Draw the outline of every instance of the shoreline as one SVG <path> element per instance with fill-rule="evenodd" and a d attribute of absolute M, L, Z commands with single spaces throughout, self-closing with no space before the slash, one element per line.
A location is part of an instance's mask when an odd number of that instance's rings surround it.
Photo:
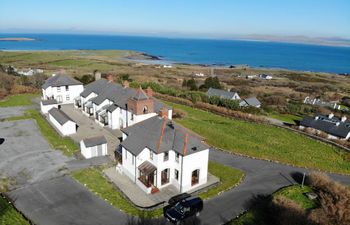
<path fill-rule="evenodd" d="M 121 59 L 152 65 L 167 65 L 165 64 L 184 66 L 196 66 L 210 68 L 228 68 L 237 66 L 241 66 L 244 64 L 213 64 L 193 63 L 174 61 L 165 59 L 160 56 L 158 56 L 139 51 L 131 50 L 126 50 L 114 49 L 102 50 L 82 49 L 56 50 L 58 49 L 52 50 L 48 49 L 38 50 L 8 50 L 0 49 L 0 52 L 54 52 L 77 51 L 131 51 L 136 53 L 125 57 Z M 350 72 L 337 73 L 333 72 L 321 71 L 299 70 L 277 67 L 253 66 L 245 63 L 246 69 L 260 70 L 276 71 L 280 70 L 281 71 L 285 71 L 311 73 L 319 73 L 323 74 L 343 76 L 347 77 L 350 76 Z"/>
<path fill-rule="evenodd" d="M 13 38 L 9 37 L 1 38 L 0 36 L 0 41 L 11 41 L 15 42 L 26 41 L 36 41 L 36 39 L 32 38 L 22 38 L 24 37 L 17 38 Z"/>

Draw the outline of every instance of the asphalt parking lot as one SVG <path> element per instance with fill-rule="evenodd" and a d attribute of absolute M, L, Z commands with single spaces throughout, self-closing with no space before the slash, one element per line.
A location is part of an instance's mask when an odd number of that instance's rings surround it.
<path fill-rule="evenodd" d="M 60 170 L 64 167 L 66 162 L 72 160 L 72 159 L 65 156 L 59 151 L 53 150 L 41 134 L 34 120 L 18 120 L 20 121 L 4 122 L 0 122 L 0 136 L 3 140 L 3 142 L 0 146 L 0 176 L 9 178 L 14 181 L 12 188 L 16 188 L 28 184 L 56 177 L 60 175 Z"/>
<path fill-rule="evenodd" d="M 22 116 L 24 113 L 28 108 L 29 107 L 24 107 L 21 106 L 17 107 L 0 107 L 0 120 L 6 118 L 18 116 Z"/>

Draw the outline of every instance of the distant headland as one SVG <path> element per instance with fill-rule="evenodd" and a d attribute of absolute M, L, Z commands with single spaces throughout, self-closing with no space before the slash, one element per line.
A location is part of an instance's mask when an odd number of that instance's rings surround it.
<path fill-rule="evenodd" d="M 0 36 L 0 41 L 35 41 L 35 39 L 31 38 L 20 38 L 22 37 L 18 38 L 14 38 L 16 37 L 12 38 L 7 37 L 5 38 L 1 38 Z"/>

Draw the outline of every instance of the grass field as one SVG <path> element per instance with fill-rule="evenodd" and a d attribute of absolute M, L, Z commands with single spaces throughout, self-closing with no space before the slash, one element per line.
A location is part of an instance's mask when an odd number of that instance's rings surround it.
<path fill-rule="evenodd" d="M 302 117 L 294 115 L 288 114 L 283 114 L 274 113 L 267 115 L 272 118 L 277 119 L 284 122 L 291 124 L 295 124 L 295 121 L 303 119 L 302 118 Z"/>
<path fill-rule="evenodd" d="M 19 213 L 16 210 L 8 201 L 7 199 L 0 195 L 0 225 L 29 225 L 30 223 Z"/>
<path fill-rule="evenodd" d="M 102 174 L 103 172 L 99 169 L 93 168 L 78 171 L 73 173 L 73 177 L 81 183 L 87 186 L 91 191 L 95 193 L 100 197 L 108 202 L 117 208 L 131 215 L 139 216 L 140 215 L 144 215 L 148 217 L 158 217 L 162 215 L 162 208 L 149 211 L 143 211 L 138 209 L 132 205 L 129 201 L 125 199 L 119 191 L 115 188 L 113 184 L 109 183 L 106 179 Z M 209 164 L 209 172 L 214 175 L 220 178 L 220 183 L 218 186 L 211 188 L 207 191 L 200 194 L 199 196 L 204 199 L 207 199 L 232 188 L 239 184 L 239 182 L 243 179 L 244 175 L 241 171 L 210 161 Z"/>
<path fill-rule="evenodd" d="M 282 128 L 275 127 L 270 125 L 258 124 L 223 117 L 201 110 L 185 106 L 167 102 L 168 105 L 178 108 L 186 112 L 187 116 L 182 119 L 176 119 L 177 122 L 199 134 L 205 138 L 207 143 L 213 146 L 232 152 L 264 159 L 272 160 L 290 164 L 297 166 L 317 169 L 350 175 L 350 162 L 345 158 L 350 154 L 340 149 L 314 140 L 307 137 Z"/>
<path fill-rule="evenodd" d="M 20 120 L 27 119 L 34 119 L 36 122 L 42 134 L 47 140 L 51 146 L 55 149 L 61 150 L 65 155 L 69 156 L 73 156 L 75 152 L 79 150 L 78 146 L 74 143 L 72 139 L 68 137 L 61 137 L 48 123 L 41 115 L 38 111 L 34 110 L 27 110 L 24 116 L 14 117 L 6 119 L 8 121 Z"/>
<path fill-rule="evenodd" d="M 0 100 L 0 107 L 9 107 L 20 106 L 24 106 L 31 105 L 32 103 L 31 99 L 40 95 L 38 94 L 21 94 L 17 95 L 13 95 L 9 96 L 3 100 Z"/>
<path fill-rule="evenodd" d="M 304 194 L 304 193 L 313 191 L 312 190 L 311 188 L 306 186 L 302 187 L 298 185 L 294 185 L 296 186 L 292 186 L 286 187 L 278 191 L 273 194 L 273 197 L 279 196 L 283 196 L 293 201 L 299 205 L 305 210 L 308 210 L 313 208 L 317 206 L 316 202 L 307 198 Z M 253 207 L 252 209 L 248 211 L 243 214 L 237 219 L 233 220 L 230 224 L 231 225 L 253 225 L 257 224 L 264 225 L 268 225 L 268 221 L 267 223 L 263 210 L 265 210 L 258 207 L 256 208 Z"/>

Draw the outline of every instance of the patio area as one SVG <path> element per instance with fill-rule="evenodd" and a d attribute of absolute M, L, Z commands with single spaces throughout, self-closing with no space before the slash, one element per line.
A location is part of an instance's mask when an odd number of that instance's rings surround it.
<path fill-rule="evenodd" d="M 158 205 L 162 205 L 162 203 L 166 204 L 169 199 L 174 196 L 180 194 L 174 185 L 169 185 L 164 188 L 160 189 L 160 191 L 156 193 L 152 194 L 146 194 L 138 185 L 133 182 L 125 175 L 116 170 L 116 167 L 112 167 L 103 171 L 110 181 L 114 183 L 119 190 L 135 205 L 142 208 L 150 208 L 154 207 Z M 192 193 L 201 191 L 205 191 L 208 188 L 214 186 L 219 183 L 219 179 L 216 177 L 208 173 L 208 180 L 206 184 L 200 186 L 187 193 Z"/>

